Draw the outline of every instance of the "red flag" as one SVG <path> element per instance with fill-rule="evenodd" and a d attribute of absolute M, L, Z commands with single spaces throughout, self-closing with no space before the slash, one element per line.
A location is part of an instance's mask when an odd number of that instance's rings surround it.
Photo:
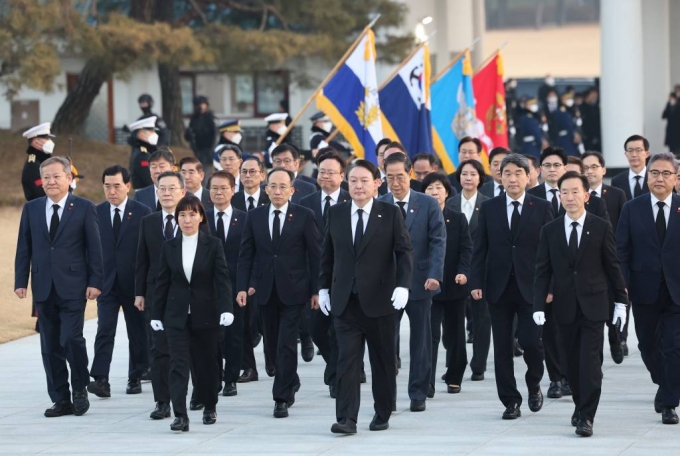
<path fill-rule="evenodd" d="M 503 63 L 499 50 L 494 57 L 473 77 L 473 87 L 476 104 L 477 126 L 477 133 L 479 138 L 484 144 L 488 157 L 488 152 L 495 147 L 508 147 L 507 120 L 505 106 L 505 94 L 503 78 Z"/>

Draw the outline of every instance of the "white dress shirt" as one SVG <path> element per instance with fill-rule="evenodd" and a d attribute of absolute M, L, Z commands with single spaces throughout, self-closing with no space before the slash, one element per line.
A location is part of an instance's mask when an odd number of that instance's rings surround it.
<path fill-rule="evenodd" d="M 128 199 L 127 196 L 124 201 L 119 205 L 118 206 L 110 205 L 110 208 L 111 222 L 113 226 L 113 222 L 115 214 L 115 209 L 119 209 L 119 213 L 121 218 L 121 223 L 123 217 Z"/>
<path fill-rule="evenodd" d="M 506 192 L 506 205 L 508 222 L 508 226 L 512 227 L 512 214 L 514 210 L 514 205 L 511 203 L 514 201 L 518 201 L 520 204 L 518 210 L 521 215 L 526 194 L 525 191 L 517 200 L 513 200 Z"/>
<path fill-rule="evenodd" d="M 493 182 L 494 188 L 494 196 L 499 196 L 501 192 L 501 190 L 500 188 L 502 184 L 499 183 L 494 180 Z"/>
<path fill-rule="evenodd" d="M 239 191 L 240 189 L 240 184 L 241 186 L 240 179 L 240 174 L 238 174 L 235 179 L 235 184 L 234 191 L 235 193 Z"/>
<path fill-rule="evenodd" d="M 279 214 L 280 226 L 280 235 L 283 230 L 284 223 L 286 218 L 289 203 L 287 202 L 278 210 L 282 213 Z M 269 217 L 269 228 L 270 234 L 273 240 L 273 225 L 275 216 L 274 211 L 278 209 L 276 209 L 273 204 L 270 204 Z"/>
<path fill-rule="evenodd" d="M 55 203 L 48 196 L 46 199 L 46 220 L 48 231 L 49 231 L 52 216 L 54 211 L 52 206 L 55 204 L 59 204 L 58 215 L 60 221 L 61 219 L 68 195 L 68 192 L 61 200 Z"/>
<path fill-rule="evenodd" d="M 188 282 L 190 283 L 191 281 L 192 272 L 197 248 L 198 236 L 198 232 L 194 235 L 190 236 L 183 234 L 182 239 L 182 263 L 184 272 Z M 191 313 L 189 304 L 188 310 L 188 314 Z"/>
<path fill-rule="evenodd" d="M 396 203 L 400 202 L 404 202 L 404 210 L 407 214 L 408 213 L 409 207 L 410 193 L 410 189 L 408 192 L 402 200 L 398 200 L 397 198 L 393 196 L 394 202 L 395 205 L 400 206 Z"/>
<path fill-rule="evenodd" d="M 233 209 L 230 204 L 223 212 L 222 218 L 224 226 L 225 237 L 224 242 L 228 236 L 230 221 L 233 213 Z M 218 214 L 219 210 L 216 208 L 214 208 L 214 226 L 217 227 L 217 223 L 220 217 Z"/>
<path fill-rule="evenodd" d="M 560 189 L 551 187 L 547 182 L 544 182 L 544 184 L 546 192 L 546 198 L 552 205 L 552 201 L 553 197 L 557 198 L 557 206 L 559 210 L 561 206 L 561 202 L 559 196 L 559 190 Z M 557 192 L 553 194 L 550 190 L 557 190 Z"/>
<path fill-rule="evenodd" d="M 573 229 L 572 224 L 573 222 L 577 222 L 578 224 L 576 228 L 577 234 L 577 245 L 580 245 L 583 229 L 584 221 L 586 217 L 587 211 L 584 210 L 583 214 L 579 218 L 575 220 L 571 219 L 567 213 L 564 218 L 564 223 L 566 239 L 568 245 L 572 230 Z"/>
<path fill-rule="evenodd" d="M 164 208 L 162 211 L 163 216 L 162 225 L 163 233 L 165 233 L 165 227 L 168 215 L 172 215 L 173 216 L 172 220 L 173 232 L 176 237 L 177 233 L 177 221 L 174 216 L 174 214 L 166 212 Z"/>
<path fill-rule="evenodd" d="M 325 206 L 326 201 L 326 197 L 329 196 L 331 197 L 330 204 L 332 206 L 338 203 L 339 194 L 341 189 L 339 188 L 334 192 L 328 195 L 325 191 L 321 190 L 321 212 L 323 215 L 323 211 Z"/>
<path fill-rule="evenodd" d="M 355 235 L 357 223 L 358 223 L 358 209 L 363 209 L 362 220 L 363 220 L 364 232 L 365 233 L 367 226 L 368 221 L 374 200 L 370 199 L 363 208 L 359 208 L 354 201 L 352 201 L 351 208 L 351 236 L 353 240 Z"/>
<path fill-rule="evenodd" d="M 602 195 L 603 185 L 601 182 L 600 185 L 594 189 L 590 189 L 590 193 L 592 193 L 594 191 L 596 192 L 596 196 L 600 198 L 602 198 Z"/>
<path fill-rule="evenodd" d="M 192 192 L 193 195 L 199 199 L 199 201 L 203 202 L 202 197 L 202 195 L 205 190 L 201 187 L 200 186 L 199 191 L 195 192 Z"/>
<path fill-rule="evenodd" d="M 478 192 L 475 193 L 469 200 L 465 198 L 464 194 L 461 192 L 461 209 L 466 218 L 469 223 L 473 214 L 477 198 Z"/>
<path fill-rule="evenodd" d="M 158 207 L 159 200 L 158 195 L 158 186 L 157 188 L 154 184 L 154 199 L 155 203 L 154 207 Z"/>
<path fill-rule="evenodd" d="M 634 198 L 635 190 L 635 186 L 637 185 L 637 181 L 634 176 L 640 176 L 639 182 L 641 187 L 644 185 L 644 179 L 647 172 L 646 166 L 638 173 L 634 173 L 630 168 L 628 175 L 629 183 L 631 194 Z"/>
<path fill-rule="evenodd" d="M 657 197 L 650 192 L 651 196 L 651 201 L 653 213 L 654 220 L 655 222 L 658 215 L 659 208 L 656 204 L 660 201 L 663 201 L 665 204 L 663 209 L 665 218 L 666 226 L 667 228 L 669 222 L 670 214 L 670 210 L 672 201 L 672 197 L 673 193 L 669 194 L 664 200 L 659 200 Z"/>
<path fill-rule="evenodd" d="M 258 203 L 260 198 L 261 189 L 262 188 L 258 186 L 256 191 L 252 195 L 248 194 L 244 186 L 244 193 L 243 191 L 246 211 L 248 208 L 248 199 L 251 195 L 254 199 L 253 203 L 254 207 L 258 207 Z"/>

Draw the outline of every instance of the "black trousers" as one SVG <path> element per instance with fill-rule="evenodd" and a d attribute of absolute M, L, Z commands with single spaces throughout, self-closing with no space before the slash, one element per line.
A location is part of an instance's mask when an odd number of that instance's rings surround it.
<path fill-rule="evenodd" d="M 447 301 L 433 300 L 431 312 L 432 352 L 432 366 L 430 380 L 431 386 L 435 384 L 439 344 L 442 332 L 442 318 L 443 320 L 443 331 L 448 340 L 447 361 L 448 361 L 445 379 L 446 383 L 452 385 L 461 385 L 467 364 L 465 311 L 466 307 L 466 299 Z"/>
<path fill-rule="evenodd" d="M 637 305 L 633 302 L 633 312 L 635 319 L 635 328 L 642 359 L 651 375 L 652 381 L 660 387 L 662 405 L 668 407 L 678 407 L 680 397 L 680 304 L 673 301 L 665 282 L 662 282 L 659 287 L 659 297 L 653 305 Z"/>
<path fill-rule="evenodd" d="M 166 331 L 155 331 L 151 329 L 149 324 L 151 320 L 151 309 L 146 307 L 144 312 L 149 330 L 147 332 L 150 345 L 150 356 L 151 378 L 152 387 L 154 395 L 154 402 L 170 403 L 169 377 L 170 367 L 170 357 Z M 147 306 L 152 300 L 152 296 L 147 296 L 145 300 Z"/>
<path fill-rule="evenodd" d="M 244 339 L 245 319 L 248 306 L 241 307 L 234 303 L 233 315 L 234 313 L 234 322 L 229 326 L 223 329 L 222 357 L 224 358 L 224 370 L 223 381 L 226 383 L 235 383 L 239 377 L 241 368 L 244 359 L 245 345 L 248 345 L 251 351 L 253 350 L 250 339 Z"/>
<path fill-rule="evenodd" d="M 410 358 L 408 390 L 410 400 L 426 400 L 428 388 L 430 382 L 432 367 L 432 347 L 431 298 L 423 300 L 409 300 L 405 308 L 397 313 L 395 321 L 395 351 L 399 341 L 398 335 L 402 317 L 405 311 L 409 318 L 410 330 L 409 344 Z"/>
<path fill-rule="evenodd" d="M 513 320 L 517 315 L 517 331 L 520 344 L 524 351 L 524 358 L 527 368 L 525 379 L 529 392 L 540 388 L 540 382 L 544 373 L 544 355 L 540 337 L 541 333 L 540 327 L 533 322 L 533 304 L 524 300 L 516 283 L 515 277 L 511 276 L 499 302 L 489 304 L 493 335 L 495 375 L 498 394 L 500 401 L 507 407 L 512 404 L 522 405 L 522 395 L 517 389 L 514 373 L 513 340 Z"/>
<path fill-rule="evenodd" d="M 474 336 L 472 347 L 473 349 L 473 355 L 470 363 L 470 367 L 473 373 L 482 373 L 486 372 L 488 355 L 491 342 L 491 320 L 487 301 L 484 299 L 476 301 L 468 297 L 467 300 L 471 302 L 474 328 L 473 332 Z"/>
<path fill-rule="evenodd" d="M 302 316 L 304 304 L 296 305 L 286 305 L 281 302 L 275 284 L 272 290 L 268 303 L 260 308 L 264 316 L 265 329 L 264 339 L 265 349 L 269 352 L 272 362 L 276 369 L 272 391 L 274 402 L 288 402 L 294 394 L 295 388 L 301 384 L 297 371 L 298 360 L 297 355 L 297 340 L 299 329 L 299 321 Z"/>
<path fill-rule="evenodd" d="M 360 404 L 360 379 L 364 349 L 364 339 L 367 343 L 372 373 L 372 390 L 374 401 L 374 409 L 381 420 L 388 421 L 391 415 L 393 399 L 396 395 L 395 336 L 395 315 L 373 318 L 366 316 L 361 308 L 357 295 L 352 294 L 342 315 L 334 315 L 333 319 L 338 345 L 336 417 L 338 422 L 357 421 Z"/>
<path fill-rule="evenodd" d="M 186 399 L 191 368 L 193 363 L 194 388 L 193 399 L 205 405 L 205 411 L 215 411 L 218 399 L 220 368 L 218 358 L 220 327 L 208 328 L 192 328 L 191 317 L 188 316 L 185 328 L 164 328 L 167 335 L 167 341 L 170 354 L 170 365 L 169 386 L 172 403 L 175 416 L 187 416 Z"/>
<path fill-rule="evenodd" d="M 560 350 L 565 361 L 567 378 L 570 384 L 575 408 L 581 419 L 593 421 L 601 397 L 602 375 L 600 356 L 604 341 L 604 321 L 597 322 L 586 319 L 579 308 L 575 320 L 569 324 L 556 324 L 560 337 Z"/>
<path fill-rule="evenodd" d="M 69 371 L 67 367 L 67 360 L 71 371 L 71 384 L 74 391 L 84 391 L 89 382 L 88 361 L 86 346 L 86 342 L 83 336 L 84 316 L 86 302 L 85 298 L 74 300 L 65 300 L 60 297 L 53 286 L 47 300 L 43 302 L 35 302 L 40 328 L 41 353 L 47 381 L 48 393 L 53 402 L 71 402 L 71 396 L 69 386 Z"/>
<path fill-rule="evenodd" d="M 551 303 L 545 305 L 545 315 L 546 321 L 542 329 L 542 339 L 545 356 L 545 361 L 550 381 L 555 382 L 560 381 L 566 376 L 563 371 L 562 355 L 559 349 L 559 344 L 557 332 L 557 327 L 554 318 L 553 306 Z"/>
<path fill-rule="evenodd" d="M 338 357 L 338 346 L 334 328 L 332 315 L 326 316 L 320 311 L 315 311 L 312 338 L 319 350 L 321 355 L 326 363 L 326 367 L 324 371 L 324 384 L 329 385 L 336 386 L 337 367 Z"/>
<path fill-rule="evenodd" d="M 302 347 L 313 342 L 314 323 L 314 319 L 315 313 L 311 308 L 311 306 L 305 306 L 303 309 L 303 314 L 300 320 L 299 331 L 299 336 Z"/>
<path fill-rule="evenodd" d="M 257 329 L 256 319 L 258 315 L 257 306 L 254 298 L 248 296 L 247 304 L 244 308 L 242 336 L 243 344 L 243 350 L 241 367 L 244 369 L 252 369 L 257 373 L 257 366 L 254 352 L 253 341 L 256 327 Z"/>
<path fill-rule="evenodd" d="M 98 314 L 97 331 L 95 342 L 95 352 L 90 374 L 93 378 L 109 376 L 111 362 L 117 328 L 119 310 L 122 306 L 127 331 L 129 360 L 128 378 L 137 381 L 149 365 L 149 361 L 146 340 L 147 324 L 143 314 L 134 305 L 134 297 L 125 297 L 120 293 L 113 292 L 106 296 L 100 296 L 97 301 Z"/>

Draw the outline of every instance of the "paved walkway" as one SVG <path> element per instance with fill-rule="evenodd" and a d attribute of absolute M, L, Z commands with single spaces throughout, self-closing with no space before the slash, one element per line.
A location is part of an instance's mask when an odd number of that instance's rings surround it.
<path fill-rule="evenodd" d="M 467 372 L 462 392 L 457 395 L 446 394 L 445 385 L 438 382 L 436 397 L 427 403 L 427 412 L 410 413 L 406 385 L 408 370 L 408 322 L 405 318 L 401 338 L 404 367 L 398 377 L 398 412 L 392 416 L 388 432 L 370 432 L 367 427 L 373 415 L 370 382 L 362 387 L 362 402 L 357 435 L 344 437 L 332 435 L 329 429 L 334 420 L 334 403 L 323 383 L 323 359 L 317 355 L 311 363 L 301 362 L 299 368 L 302 385 L 289 419 L 272 418 L 271 379 L 264 375 L 256 382 L 239 386 L 239 396 L 219 399 L 218 422 L 210 427 L 201 424 L 201 412 L 190 412 L 191 429 L 190 433 L 174 434 L 169 430 L 170 419 L 152 422 L 148 416 L 153 407 L 151 384 L 144 384 L 142 395 L 125 395 L 127 358 L 125 328 L 121 317 L 112 370 L 112 399 L 101 399 L 90 395 L 91 407 L 87 415 L 48 419 L 43 416 L 43 410 L 51 405 L 47 394 L 37 335 L 0 345 L 0 453 L 125 454 L 279 454 L 405 454 L 414 455 L 435 453 L 496 455 L 529 454 L 643 455 L 678 454 L 680 446 L 680 426 L 663 426 L 651 403 L 656 389 L 641 361 L 635 340 L 631 340 L 631 354 L 622 365 L 615 365 L 606 355 L 603 391 L 592 438 L 584 439 L 576 436 L 570 422 L 573 405 L 570 398 L 546 401 L 542 410 L 533 415 L 524 404 L 522 418 L 507 422 L 500 418 L 503 409 L 496 396 L 492 361 L 484 382 L 471 382 Z M 85 333 L 91 356 L 97 321 L 87 321 Z M 523 360 L 516 359 L 518 384 L 523 385 Z M 260 372 L 264 374 L 263 358 L 260 345 L 257 353 Z M 437 378 L 444 372 L 440 362 Z M 542 391 L 548 390 L 546 375 Z"/>

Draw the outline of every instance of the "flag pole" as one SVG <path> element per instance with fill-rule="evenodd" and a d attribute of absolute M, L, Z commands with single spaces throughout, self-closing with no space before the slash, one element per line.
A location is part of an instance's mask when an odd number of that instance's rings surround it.
<path fill-rule="evenodd" d="M 296 116 L 276 141 L 276 145 L 278 146 L 292 130 L 292 129 L 296 124 L 317 95 L 335 74 L 342 64 L 343 65 L 352 52 L 355 50 L 364 36 L 372 27 L 376 23 L 380 16 L 381 15 L 377 15 L 364 29 L 351 45 L 346 52 L 318 87 L 312 94 Z"/>
<path fill-rule="evenodd" d="M 465 55 L 465 53 L 473 49 L 475 45 L 481 38 L 477 37 L 468 48 L 466 48 L 458 54 L 436 75 L 432 78 L 430 83 L 432 84 L 439 79 Z"/>
<path fill-rule="evenodd" d="M 486 59 L 474 70 L 474 73 L 477 73 L 487 65 L 509 42 L 505 41 Z"/>

